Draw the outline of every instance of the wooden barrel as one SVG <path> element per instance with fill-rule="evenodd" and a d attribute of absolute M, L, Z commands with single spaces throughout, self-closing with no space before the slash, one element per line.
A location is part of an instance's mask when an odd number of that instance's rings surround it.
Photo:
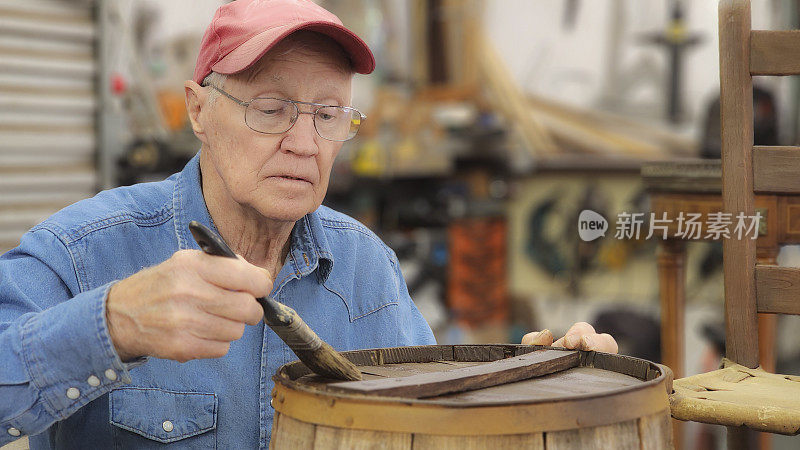
<path fill-rule="evenodd" d="M 557 449 L 563 448 L 598 449 L 672 449 L 671 428 L 667 390 L 672 375 L 666 367 L 632 357 L 522 345 L 437 345 L 354 351 L 342 353 L 358 366 L 365 379 L 359 382 L 340 382 L 315 376 L 300 362 L 285 364 L 276 373 L 272 402 L 275 409 L 271 445 L 273 449 L 311 448 L 316 449 L 361 448 L 406 449 Z"/>

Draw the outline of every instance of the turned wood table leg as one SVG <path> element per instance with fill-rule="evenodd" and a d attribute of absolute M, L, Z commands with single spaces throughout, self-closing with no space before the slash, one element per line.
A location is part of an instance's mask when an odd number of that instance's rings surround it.
<path fill-rule="evenodd" d="M 685 376 L 684 369 L 685 275 L 685 262 L 686 258 L 684 241 L 667 239 L 659 241 L 658 255 L 657 259 L 659 280 L 659 292 L 661 312 L 661 362 L 671 368 L 676 379 Z M 673 420 L 673 441 L 677 450 L 683 447 L 683 423 L 677 420 Z"/>

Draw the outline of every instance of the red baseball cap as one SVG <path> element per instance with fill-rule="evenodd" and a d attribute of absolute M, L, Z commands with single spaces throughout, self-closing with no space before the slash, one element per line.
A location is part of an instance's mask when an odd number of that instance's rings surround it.
<path fill-rule="evenodd" d="M 365 42 L 342 24 L 338 17 L 309 0 L 237 0 L 219 7 L 203 37 L 193 77 L 195 82 L 201 83 L 212 71 L 223 74 L 234 74 L 249 68 L 271 48 L 291 33 L 300 30 L 308 30 L 324 34 L 339 43 L 351 60 L 354 70 L 358 73 L 367 74 L 372 72 L 375 67 L 374 56 Z"/>

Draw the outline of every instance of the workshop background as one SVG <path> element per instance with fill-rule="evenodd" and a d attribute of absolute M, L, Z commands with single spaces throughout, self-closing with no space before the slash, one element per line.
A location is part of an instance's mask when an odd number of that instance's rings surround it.
<path fill-rule="evenodd" d="M 442 344 L 519 342 L 524 333 L 547 327 L 559 336 L 574 321 L 585 320 L 618 338 L 621 352 L 660 362 L 660 314 L 657 257 L 658 237 L 616 238 L 615 224 L 621 213 L 649 213 L 650 194 L 641 168 L 655 161 L 719 158 L 719 72 L 716 1 L 662 0 L 320 0 L 372 46 L 378 65 L 373 75 L 356 75 L 353 104 L 369 117 L 355 140 L 346 143 L 335 165 L 326 204 L 354 216 L 380 235 L 398 254 L 411 295 Z M 3 0 L 0 4 L 0 253 L 14 247 L 27 229 L 64 206 L 111 187 L 161 179 L 178 170 L 200 147 L 185 118 L 183 81 L 192 75 L 200 39 L 221 0 Z M 700 241 L 687 246 L 685 376 L 717 367 L 724 338 L 721 244 Z M 793 76 L 756 81 L 756 144 L 797 145 L 800 140 L 800 82 Z M 800 0 L 757 0 L 753 2 L 753 28 L 790 29 L 800 24 Z M 777 372 L 800 374 L 799 323 L 795 316 L 778 319 Z M 724 430 L 688 423 L 682 448 L 724 448 Z M 589 208 L 610 222 L 605 236 L 587 243 L 578 236 L 578 214 Z M 800 265 L 800 250 L 786 246 L 778 257 L 779 264 Z M 775 436 L 772 448 L 798 448 L 800 439 Z"/>

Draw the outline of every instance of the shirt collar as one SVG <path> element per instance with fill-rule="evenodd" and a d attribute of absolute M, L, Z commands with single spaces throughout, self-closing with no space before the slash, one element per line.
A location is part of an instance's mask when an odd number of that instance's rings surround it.
<path fill-rule="evenodd" d="M 218 233 L 206 205 L 202 192 L 199 160 L 201 152 L 198 152 L 178 175 L 173 195 L 173 204 L 175 216 L 175 229 L 180 249 L 199 249 L 188 228 L 189 221 L 195 220 L 209 227 Z M 328 241 L 325 235 L 318 210 L 306 215 L 295 223 L 291 236 L 291 243 L 287 263 L 291 261 L 294 266 L 294 272 L 299 277 L 307 275 L 318 269 L 317 273 L 320 282 L 325 282 L 330 274 L 333 264 L 333 255 Z"/>
<path fill-rule="evenodd" d="M 317 210 L 305 216 L 296 223 L 292 233 L 292 242 L 290 250 L 290 256 L 293 260 L 299 276 L 304 276 L 316 270 L 321 283 L 326 281 L 332 269 L 333 257 Z"/>

